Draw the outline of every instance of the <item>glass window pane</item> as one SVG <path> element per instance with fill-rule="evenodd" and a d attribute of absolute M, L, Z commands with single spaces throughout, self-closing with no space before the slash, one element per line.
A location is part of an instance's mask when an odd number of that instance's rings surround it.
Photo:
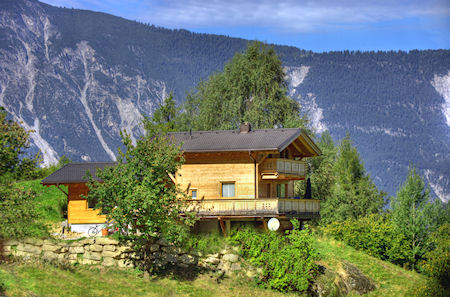
<path fill-rule="evenodd" d="M 286 196 L 286 185 L 284 184 L 277 184 L 277 197 L 280 198 L 285 198 Z"/>
<path fill-rule="evenodd" d="M 235 197 L 235 184 L 233 183 L 223 183 L 222 186 L 222 197 Z"/>
<path fill-rule="evenodd" d="M 193 199 L 197 199 L 197 190 L 192 190 L 192 196 L 191 194 L 192 198 Z"/>

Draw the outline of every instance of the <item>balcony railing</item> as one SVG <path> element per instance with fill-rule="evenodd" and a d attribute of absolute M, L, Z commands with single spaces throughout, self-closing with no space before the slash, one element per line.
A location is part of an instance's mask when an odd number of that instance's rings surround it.
<path fill-rule="evenodd" d="M 199 217 L 208 218 L 213 218 L 221 216 L 242 217 L 268 217 L 281 216 L 305 218 L 311 218 L 318 215 L 320 210 L 320 201 L 312 199 L 267 198 L 263 199 L 222 199 L 200 200 L 187 200 L 187 211 L 195 211 Z"/>
<path fill-rule="evenodd" d="M 304 177 L 306 174 L 306 162 L 304 161 L 276 158 L 269 158 L 264 160 L 260 167 L 260 172 L 263 179 L 277 179 L 281 175 L 289 175 L 299 177 Z"/>

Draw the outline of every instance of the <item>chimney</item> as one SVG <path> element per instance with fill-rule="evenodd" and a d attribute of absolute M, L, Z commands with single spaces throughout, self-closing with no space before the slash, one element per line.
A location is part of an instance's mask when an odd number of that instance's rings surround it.
<path fill-rule="evenodd" d="M 251 131 L 251 127 L 250 123 L 246 122 L 240 124 L 240 129 L 239 133 L 247 133 Z"/>

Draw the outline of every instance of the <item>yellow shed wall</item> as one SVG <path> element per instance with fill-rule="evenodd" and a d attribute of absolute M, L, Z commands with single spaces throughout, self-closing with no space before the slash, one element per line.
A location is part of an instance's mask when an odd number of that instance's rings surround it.
<path fill-rule="evenodd" d="M 106 223 L 106 215 L 99 215 L 100 211 L 88 208 L 88 201 L 79 195 L 88 195 L 88 187 L 84 184 L 68 184 L 68 224 L 81 224 Z"/>

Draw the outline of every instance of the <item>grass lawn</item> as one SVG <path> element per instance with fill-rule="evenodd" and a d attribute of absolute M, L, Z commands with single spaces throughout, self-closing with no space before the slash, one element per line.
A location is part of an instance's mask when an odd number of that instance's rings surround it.
<path fill-rule="evenodd" d="M 0 296 L 67 296 L 211 296 L 299 296 L 295 294 L 285 294 L 257 287 L 253 281 L 243 277 L 234 276 L 224 279 L 219 283 L 208 275 L 200 275 L 192 279 L 183 279 L 179 277 L 163 277 L 148 279 L 141 278 L 139 271 L 127 270 L 96 268 L 85 266 L 67 268 L 41 263 L 0 262 Z M 336 271 L 339 267 L 342 261 L 348 261 L 356 266 L 376 283 L 377 289 L 364 296 L 410 296 L 415 287 L 423 285 L 428 280 L 425 276 L 375 258 L 342 243 L 328 238 L 318 237 L 315 244 L 321 258 L 320 263 Z M 19 182 L 22 186 L 32 188 L 37 194 L 36 201 L 38 210 L 43 221 L 51 223 L 56 223 L 62 220 L 62 211 L 66 207 L 67 197 L 55 187 L 45 187 L 40 184 L 40 180 Z M 223 248 L 227 243 L 225 239 L 217 234 L 207 235 L 193 235 L 188 246 L 206 253 L 213 253 Z M 360 296 L 353 292 L 348 296 Z"/>
<path fill-rule="evenodd" d="M 41 218 L 47 222 L 59 222 L 63 220 L 62 211 L 67 208 L 67 199 L 66 195 L 59 190 L 54 186 L 46 187 L 39 183 L 42 181 L 41 180 L 23 181 L 18 183 L 22 187 L 30 188 L 36 192 L 37 209 Z M 63 186 L 59 186 L 66 192 L 67 192 L 67 187 Z"/>
<path fill-rule="evenodd" d="M 340 262 L 345 260 L 357 266 L 364 274 L 372 279 L 376 284 L 378 289 L 365 295 L 368 296 L 410 296 L 415 287 L 425 283 L 426 277 L 413 271 L 407 270 L 393 264 L 375 258 L 344 244 L 344 243 L 330 239 L 324 238 L 318 238 L 316 245 L 317 249 L 320 254 L 322 264 L 334 270 L 338 268 Z M 360 296 L 353 293 L 348 296 Z"/>
<path fill-rule="evenodd" d="M 219 283 L 208 275 L 200 275 L 192 280 L 184 280 L 174 277 L 162 277 L 147 280 L 141 277 L 137 271 L 131 270 L 108 269 L 87 267 L 77 267 L 70 271 L 47 264 L 36 264 L 16 263 L 0 263 L 0 295 L 5 294 L 9 296 L 194 296 L 198 297 L 227 296 L 256 296 L 260 297 L 271 296 L 297 296 L 293 294 L 284 294 L 259 288 L 250 280 L 240 277 L 225 278 Z"/>

